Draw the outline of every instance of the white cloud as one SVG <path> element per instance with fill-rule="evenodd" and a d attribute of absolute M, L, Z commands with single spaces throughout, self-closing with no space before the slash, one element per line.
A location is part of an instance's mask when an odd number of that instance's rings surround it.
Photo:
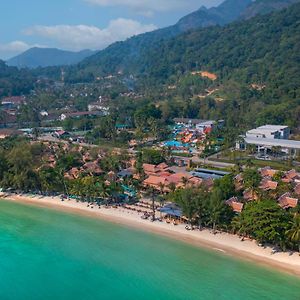
<path fill-rule="evenodd" d="M 39 48 L 45 47 L 45 46 L 37 44 L 32 44 L 32 45 L 22 41 L 18 40 L 7 43 L 0 43 L 0 59 L 4 59 L 5 60 L 15 56 L 33 47 L 41 47 Z"/>
<path fill-rule="evenodd" d="M 0 44 L 0 58 L 5 59 L 7 59 L 25 51 L 32 47 L 26 43 L 22 41 L 17 41 L 19 40 L 8 43 Z"/>
<path fill-rule="evenodd" d="M 27 43 L 20 41 L 15 41 L 5 44 L 0 44 L 0 52 L 19 52 L 28 50 L 30 47 Z"/>
<path fill-rule="evenodd" d="M 83 0 L 88 3 L 105 7 L 112 6 L 121 6 L 126 7 L 146 16 L 152 16 L 154 12 L 158 12 L 177 11 L 183 10 L 198 9 L 203 5 L 208 6 L 213 6 L 219 4 L 223 0 Z"/>
<path fill-rule="evenodd" d="M 115 42 L 124 40 L 131 36 L 154 30 L 156 26 L 152 24 L 148 25 L 144 25 L 134 20 L 119 18 L 121 19 L 112 20 L 109 24 L 107 28 L 102 29 L 96 26 L 78 25 L 74 26 L 68 25 L 46 26 L 35 26 L 28 29 L 24 30 L 24 34 L 32 36 L 39 36 L 53 41 L 59 47 L 71 50 L 94 49 L 100 50 Z"/>

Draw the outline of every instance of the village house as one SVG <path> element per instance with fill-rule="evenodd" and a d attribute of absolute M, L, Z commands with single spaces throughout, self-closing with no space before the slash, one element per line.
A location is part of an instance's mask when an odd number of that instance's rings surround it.
<path fill-rule="evenodd" d="M 261 181 L 259 188 L 264 191 L 275 190 L 277 189 L 278 183 L 278 182 L 270 180 L 271 179 L 265 178 Z"/>
<path fill-rule="evenodd" d="M 166 172 L 168 173 L 169 166 L 167 164 L 163 163 L 162 163 L 158 165 L 148 164 L 143 164 L 143 169 L 145 174 L 149 176 L 151 175 L 160 176 L 162 172 L 166 173 Z"/>
<path fill-rule="evenodd" d="M 162 190 L 166 192 L 170 191 L 170 186 L 173 185 L 176 189 L 181 188 L 188 186 L 198 186 L 204 181 L 201 179 L 193 176 L 187 173 L 171 173 L 167 164 L 163 163 L 157 166 L 153 165 L 145 164 L 143 166 L 145 174 L 149 177 L 145 179 L 143 183 L 144 188 L 150 186 L 158 190 Z"/>
<path fill-rule="evenodd" d="M 0 129 L 0 139 L 4 139 L 8 137 L 20 135 L 23 135 L 23 132 L 18 130 L 12 129 Z"/>
<path fill-rule="evenodd" d="M 291 170 L 285 173 L 282 179 L 283 182 L 285 183 L 289 183 L 293 182 L 297 180 L 300 180 L 300 174 L 293 169 L 294 170 Z"/>
<path fill-rule="evenodd" d="M 281 208 L 285 209 L 294 208 L 298 205 L 298 199 L 296 198 L 291 197 L 291 193 L 284 193 L 278 200 L 278 202 Z"/>
<path fill-rule="evenodd" d="M 262 177 L 272 177 L 278 173 L 278 171 L 273 169 L 272 168 L 267 166 L 268 167 L 260 168 L 259 171 Z"/>
<path fill-rule="evenodd" d="M 240 202 L 238 198 L 237 197 L 233 197 L 229 199 L 225 202 L 225 203 L 231 207 L 233 211 L 237 213 L 241 213 L 244 207 L 244 204 Z"/>
<path fill-rule="evenodd" d="M 102 169 L 100 167 L 98 161 L 94 161 L 92 162 L 88 162 L 83 165 L 82 170 L 86 173 L 87 173 L 91 176 L 98 176 L 104 173 Z"/>
<path fill-rule="evenodd" d="M 64 178 L 66 179 L 73 180 L 79 178 L 81 172 L 80 171 L 78 168 L 75 167 L 73 168 L 67 172 L 65 173 Z"/>

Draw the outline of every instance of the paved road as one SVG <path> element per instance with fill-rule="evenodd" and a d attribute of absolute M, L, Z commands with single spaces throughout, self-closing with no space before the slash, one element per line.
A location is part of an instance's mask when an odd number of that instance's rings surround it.
<path fill-rule="evenodd" d="M 54 137 L 51 135 L 43 135 L 39 137 L 38 140 L 46 142 L 54 142 L 66 144 L 70 144 L 71 143 L 70 142 L 65 140 Z M 85 143 L 76 142 L 72 142 L 71 144 L 75 145 L 79 145 L 79 146 L 92 148 L 99 147 L 98 145 L 89 144 Z"/>
<path fill-rule="evenodd" d="M 174 158 L 180 159 L 184 159 L 186 160 L 191 159 L 193 163 L 199 163 L 207 165 L 218 168 L 233 168 L 235 165 L 231 163 L 227 163 L 214 161 L 213 160 L 205 159 L 205 160 L 198 157 L 199 156 L 194 156 L 190 158 L 180 157 L 175 156 L 177 157 Z"/>

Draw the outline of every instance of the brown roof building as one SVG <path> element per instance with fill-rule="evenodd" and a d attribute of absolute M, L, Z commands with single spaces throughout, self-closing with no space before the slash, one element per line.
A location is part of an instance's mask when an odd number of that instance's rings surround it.
<path fill-rule="evenodd" d="M 237 197 L 234 197 L 230 198 L 230 199 L 226 201 L 226 204 L 230 206 L 233 210 L 234 212 L 241 213 L 243 209 L 244 205 L 244 204 L 239 201 Z"/>
<path fill-rule="evenodd" d="M 278 200 L 279 205 L 284 209 L 295 208 L 298 204 L 298 199 L 296 198 L 291 197 L 291 195 L 290 193 L 286 193 L 282 195 Z"/>

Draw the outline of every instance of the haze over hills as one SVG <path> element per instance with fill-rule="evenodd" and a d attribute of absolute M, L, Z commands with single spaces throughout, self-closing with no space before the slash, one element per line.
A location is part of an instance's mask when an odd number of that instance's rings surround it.
<path fill-rule="evenodd" d="M 70 65 L 78 63 L 89 56 L 93 55 L 96 51 L 85 50 L 78 52 L 67 51 L 54 48 L 42 48 L 34 47 L 17 56 L 10 59 L 6 63 L 10 66 L 15 66 L 20 68 L 25 67 L 32 68 L 53 66 Z"/>

